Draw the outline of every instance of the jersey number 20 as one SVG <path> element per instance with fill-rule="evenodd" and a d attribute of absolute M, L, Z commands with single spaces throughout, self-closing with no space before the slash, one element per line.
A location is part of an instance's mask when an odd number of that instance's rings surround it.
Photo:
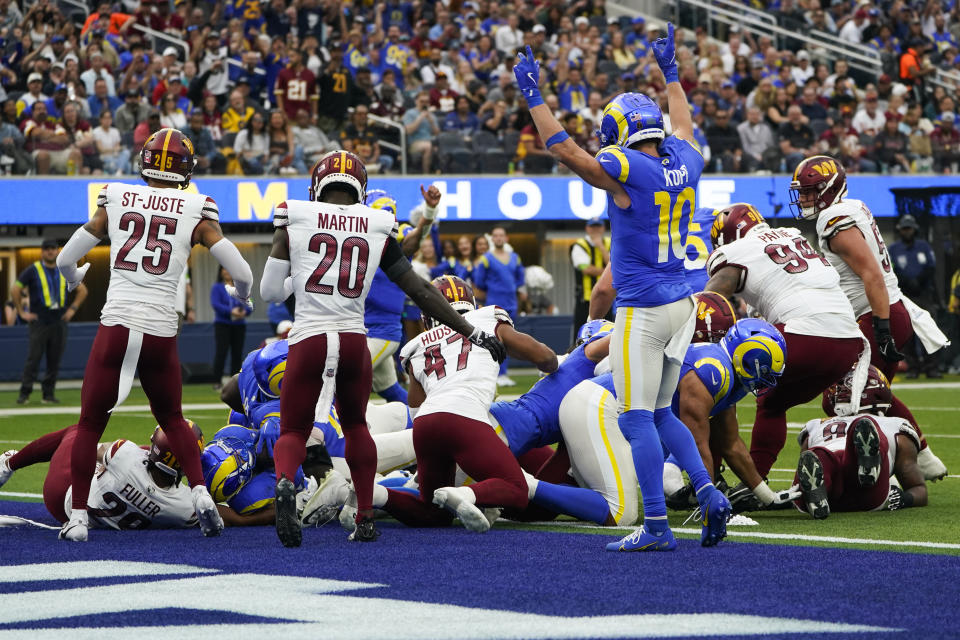
<path fill-rule="evenodd" d="M 695 208 L 695 190 L 688 186 L 679 193 L 674 201 L 670 193 L 666 191 L 658 191 L 654 193 L 654 203 L 659 209 L 658 238 L 658 263 L 668 262 L 673 258 L 681 261 L 686 259 L 683 235 L 680 230 L 685 207 L 689 205 L 689 215 L 692 215 Z"/>
<path fill-rule="evenodd" d="M 351 236 L 344 239 L 343 243 L 339 246 L 335 237 L 326 233 L 318 233 L 311 238 L 308 245 L 309 251 L 323 255 L 320 263 L 308 279 L 305 286 L 307 292 L 332 296 L 334 289 L 332 285 L 322 284 L 321 280 L 333 264 L 339 251 L 340 255 L 337 284 L 338 293 L 347 298 L 358 298 L 363 291 L 369 256 L 369 246 L 366 240 L 357 236 Z"/>

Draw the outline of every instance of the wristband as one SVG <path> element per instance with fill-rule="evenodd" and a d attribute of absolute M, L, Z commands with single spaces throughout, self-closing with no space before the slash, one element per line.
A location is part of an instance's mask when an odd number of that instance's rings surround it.
<path fill-rule="evenodd" d="M 537 106 L 543 105 L 544 101 L 541 94 L 538 89 L 528 89 L 524 96 L 526 100 L 529 110 Z"/>
<path fill-rule="evenodd" d="M 881 332 L 890 333 L 890 322 L 889 318 L 880 318 L 874 315 L 872 319 L 874 328 L 876 332 Z"/>
<path fill-rule="evenodd" d="M 549 148 L 553 145 L 561 143 L 569 139 L 569 136 L 565 130 L 562 130 L 557 133 L 551 136 L 546 142 L 546 147 Z"/>
<path fill-rule="evenodd" d="M 901 502 L 901 508 L 911 508 L 914 504 L 914 497 L 906 489 L 901 489 L 901 494 L 900 498 Z"/>

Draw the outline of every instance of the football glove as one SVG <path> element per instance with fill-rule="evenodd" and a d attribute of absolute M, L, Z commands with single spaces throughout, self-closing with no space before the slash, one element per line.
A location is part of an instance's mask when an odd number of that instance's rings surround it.
<path fill-rule="evenodd" d="M 540 65 L 534 56 L 530 46 L 526 46 L 526 53 L 518 52 L 518 61 L 513 70 L 517 81 L 517 85 L 523 96 L 526 100 L 529 108 L 545 104 L 539 90 Z"/>
<path fill-rule="evenodd" d="M 75 270 L 76 277 L 75 281 L 67 280 L 67 291 L 70 292 L 77 288 L 83 280 L 86 273 L 89 269 L 91 265 L 89 262 L 78 268 Z"/>
<path fill-rule="evenodd" d="M 493 358 L 498 364 L 503 362 L 506 357 L 506 349 L 502 342 L 494 336 L 483 331 L 478 328 L 474 328 L 468 339 L 474 344 L 488 350 Z"/>
<path fill-rule="evenodd" d="M 242 302 L 246 304 L 250 307 L 252 312 L 253 307 L 253 303 L 251 297 L 242 297 L 236 288 L 232 285 L 225 285 L 225 289 L 228 294 L 233 298 Z"/>
<path fill-rule="evenodd" d="M 889 362 L 898 362 L 903 360 L 905 356 L 898 351 L 890 329 L 890 323 L 889 319 L 882 319 L 874 316 L 872 317 L 875 338 L 878 348 L 883 359 Z"/>
<path fill-rule="evenodd" d="M 887 500 L 887 508 L 892 511 L 912 507 L 914 501 L 912 495 L 908 492 L 901 489 L 900 487 L 894 485 L 890 487 Z"/>
<path fill-rule="evenodd" d="M 667 22 L 667 34 L 665 38 L 660 38 L 653 42 L 653 47 L 654 55 L 667 83 L 679 81 L 678 69 L 675 52 L 674 24 Z"/>

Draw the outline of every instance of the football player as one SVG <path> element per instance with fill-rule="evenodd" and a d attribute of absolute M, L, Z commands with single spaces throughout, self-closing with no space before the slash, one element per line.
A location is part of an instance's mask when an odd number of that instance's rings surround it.
<path fill-rule="evenodd" d="M 489 530 L 491 522 L 481 508 L 505 507 L 523 510 L 528 504 L 528 486 L 518 462 L 487 421 L 488 409 L 496 392 L 499 363 L 482 351 L 478 352 L 464 335 L 431 321 L 428 329 L 402 348 L 401 360 L 410 378 L 410 404 L 418 409 L 413 425 L 413 440 L 416 453 L 419 495 L 378 485 L 374 487 L 373 505 L 409 526 L 440 526 L 449 524 L 455 514 L 466 528 L 479 532 Z M 510 355 L 532 362 L 542 371 L 549 373 L 557 369 L 557 358 L 552 350 L 528 335 L 515 331 L 508 313 L 494 305 L 477 309 L 472 287 L 456 276 L 440 276 L 431 283 L 467 321 L 502 340 Z M 457 466 L 476 482 L 468 486 L 454 486 Z"/>
<path fill-rule="evenodd" d="M 713 222 L 719 210 L 708 207 L 702 207 L 695 210 L 690 220 L 686 246 L 686 257 L 685 264 L 687 281 L 690 285 L 693 291 L 702 291 L 708 280 L 706 268 L 706 263 L 712 248 L 710 234 Z"/>
<path fill-rule="evenodd" d="M 815 220 L 820 250 L 839 273 L 841 288 L 850 301 L 862 333 L 871 343 L 871 364 L 881 370 L 889 380 L 896 374 L 898 364 L 904 357 L 900 351 L 913 335 L 914 329 L 905 299 L 901 292 L 884 242 L 871 212 L 864 202 L 847 197 L 847 185 L 845 171 L 841 163 L 828 156 L 814 156 L 804 160 L 797 166 L 790 186 L 792 211 L 797 219 Z M 932 453 L 921 433 L 920 464 L 928 481 L 944 478 L 948 471 L 940 459 Z M 906 418 L 919 431 L 915 418 L 903 402 L 893 395 L 890 416 Z M 942 336 L 940 346 L 946 345 L 946 337 Z"/>
<path fill-rule="evenodd" d="M 644 502 L 644 525 L 636 534 L 622 540 L 624 550 L 671 546 L 662 483 L 663 462 L 658 441 L 665 431 L 675 432 L 678 440 L 686 429 L 672 413 L 670 405 L 684 355 L 694 328 L 694 305 L 684 269 L 686 237 L 704 159 L 693 136 L 694 129 L 686 96 L 679 82 L 673 24 L 667 24 L 667 36 L 652 43 L 655 56 L 664 76 L 674 135 L 665 137 L 662 109 L 645 94 L 627 93 L 615 97 L 604 109 L 598 133 L 602 147 L 595 159 L 577 145 L 545 104 L 539 90 L 540 68 L 528 46 L 513 70 L 539 135 L 553 155 L 588 183 L 607 192 L 607 208 L 611 223 L 612 283 L 617 292 L 617 312 L 611 348 L 611 361 L 620 409 L 618 425 L 630 443 Z M 729 501 L 710 483 L 707 475 L 704 490 L 711 513 L 708 520 L 716 526 L 715 537 L 721 538 L 730 509 Z"/>
<path fill-rule="evenodd" d="M 87 484 L 89 492 L 86 501 L 89 527 L 125 529 L 196 527 L 198 523 L 191 490 L 180 482 L 183 472 L 164 431 L 157 425 L 152 435 L 149 449 L 144 449 L 127 440 L 99 444 L 96 451 L 96 469 Z M 48 434 L 28 444 L 19 452 L 9 451 L 0 456 L 0 487 L 6 482 L 14 471 L 42 462 L 50 463 L 43 487 L 44 503 L 51 515 L 62 523 L 69 522 L 73 510 L 72 453 L 74 443 L 80 431 L 77 424 Z M 193 446 L 199 449 L 202 444 L 202 432 L 194 423 L 188 421 Z"/>
<path fill-rule="evenodd" d="M 359 157 L 342 150 L 324 155 L 313 169 L 308 201 L 287 201 L 277 205 L 274 215 L 275 232 L 273 246 L 261 280 L 261 296 L 267 301 L 281 301 L 296 293 L 295 325 L 289 337 L 288 377 L 281 393 L 281 434 L 274 448 L 277 481 L 276 524 L 278 537 L 286 547 L 300 546 L 302 536 L 295 503 L 296 491 L 291 479 L 305 457 L 305 446 L 314 422 L 318 404 L 330 406 L 337 386 L 337 404 L 346 443 L 346 454 L 358 500 L 356 527 L 349 539 L 373 542 L 378 534 L 373 519 L 372 493 L 376 462 L 376 448 L 366 424 L 365 411 L 370 392 L 372 375 L 363 322 L 363 306 L 372 278 L 367 276 L 380 267 L 419 307 L 501 361 L 506 356 L 502 342 L 470 324 L 454 311 L 437 289 L 416 276 L 395 239 L 396 221 L 391 213 L 363 205 L 367 181 L 366 170 Z"/>
<path fill-rule="evenodd" d="M 852 392 L 852 372 L 823 393 L 823 410 L 831 418 L 810 420 L 798 437 L 802 449 L 796 474 L 803 494 L 796 504 L 817 519 L 827 518 L 831 511 L 866 511 L 887 508 L 892 510 L 925 506 L 928 499 L 923 473 L 918 464 L 917 456 L 920 446 L 920 436 L 906 418 L 884 416 L 894 403 L 884 374 L 872 365 L 861 397 L 860 408 L 864 413 L 844 417 L 836 416 L 836 405 L 849 403 Z M 900 486 L 891 483 L 890 476 L 895 476 Z"/>
<path fill-rule="evenodd" d="M 157 419 L 190 484 L 201 531 L 206 536 L 218 536 L 224 524 L 204 483 L 193 433 L 181 413 L 182 384 L 176 341 L 179 320 L 176 310 L 177 287 L 193 245 L 202 243 L 232 276 L 235 284 L 227 288 L 232 297 L 247 302 L 253 274 L 237 248 L 221 234 L 216 203 L 206 195 L 186 193 L 196 161 L 192 142 L 177 129 L 164 128 L 149 136 L 140 153 L 140 175 L 147 185 L 109 184 L 100 189 L 95 215 L 72 235 L 56 260 L 71 290 L 81 282 L 91 263 L 78 268 L 75 264 L 105 237 L 110 237 L 111 275 L 99 328 L 87 362 L 81 401 L 82 406 L 72 460 L 73 507 L 71 517 L 60 532 L 60 539 L 87 541 L 86 497 L 96 462 L 96 448 L 113 408 L 126 399 L 136 370 Z"/>
<path fill-rule="evenodd" d="M 407 392 L 398 382 L 396 367 L 393 356 L 399 347 L 403 337 L 402 318 L 406 297 L 403 291 L 389 279 L 383 270 L 378 268 L 373 278 L 370 292 L 365 301 L 364 322 L 367 329 L 367 344 L 372 360 L 372 391 L 387 400 L 407 403 Z M 399 224 L 396 237 L 405 256 L 410 259 L 418 249 L 422 235 L 436 217 L 437 209 L 441 195 L 438 188 L 432 185 L 427 191 L 420 185 L 425 205 L 423 214 L 415 227 L 405 223 Z M 372 190 L 367 192 L 365 202 L 370 207 L 391 212 L 396 219 L 397 205 L 395 200 L 383 190 Z"/>
<path fill-rule="evenodd" d="M 752 433 L 750 453 L 759 474 L 765 478 L 787 438 L 786 410 L 791 407 L 808 402 L 841 377 L 857 363 L 865 344 L 850 303 L 840 288 L 838 272 L 810 246 L 798 230 L 792 228 L 772 229 L 753 205 L 738 203 L 721 209 L 710 232 L 714 249 L 706 265 L 710 278 L 705 289 L 726 296 L 739 295 L 782 333 L 786 343 L 786 370 L 777 387 L 758 397 L 756 417 Z"/>

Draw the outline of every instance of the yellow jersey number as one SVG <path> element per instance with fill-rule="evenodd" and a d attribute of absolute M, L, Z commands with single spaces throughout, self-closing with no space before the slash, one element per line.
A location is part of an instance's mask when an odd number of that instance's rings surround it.
<path fill-rule="evenodd" d="M 659 209 L 659 217 L 658 234 L 659 240 L 658 263 L 668 262 L 672 257 L 681 260 L 685 260 L 685 248 L 683 244 L 680 226 L 685 206 L 689 206 L 689 210 L 691 217 L 695 209 L 695 192 L 693 188 L 688 187 L 676 195 L 675 201 L 670 193 L 666 191 L 659 191 L 654 193 L 654 203 Z"/>

